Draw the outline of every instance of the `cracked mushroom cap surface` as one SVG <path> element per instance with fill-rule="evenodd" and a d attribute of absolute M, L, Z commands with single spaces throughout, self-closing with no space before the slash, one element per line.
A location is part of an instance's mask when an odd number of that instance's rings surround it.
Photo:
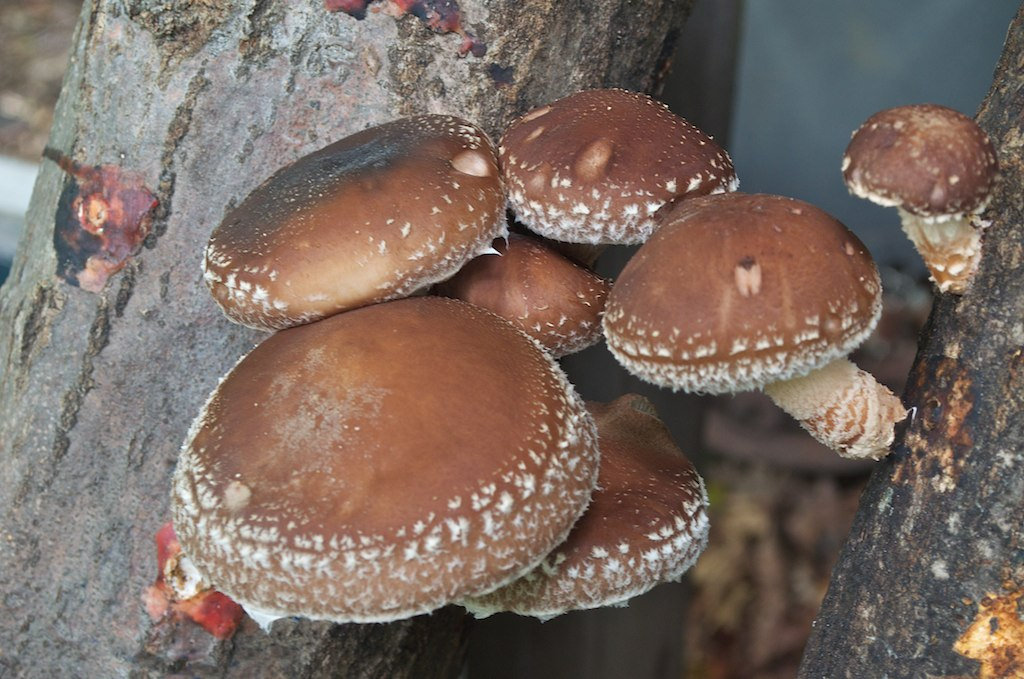
<path fill-rule="evenodd" d="M 442 115 L 418 115 L 366 129 L 304 157 L 274 174 L 227 214 L 211 235 L 204 258 L 204 278 L 213 296 L 229 318 L 244 325 L 268 329 L 292 326 L 372 303 L 403 297 L 448 277 L 473 257 L 489 250 L 493 238 L 506 234 L 505 200 L 494 146 L 481 129 L 463 119 Z"/>
<path fill-rule="evenodd" d="M 835 218 L 805 202 L 781 196 L 733 193 L 698 198 L 676 205 L 653 237 L 629 261 L 610 291 L 603 321 L 607 345 L 618 361 L 631 373 L 654 384 L 688 392 L 726 393 L 759 389 L 769 382 L 799 376 L 848 354 L 870 335 L 881 313 L 881 285 L 875 264 L 861 241 Z"/>
<path fill-rule="evenodd" d="M 512 233 L 506 243 L 496 242 L 497 254 L 478 257 L 469 263 L 453 277 L 436 288 L 440 294 L 466 301 L 490 310 L 514 324 L 536 340 L 557 358 L 583 350 L 601 340 L 601 315 L 610 285 L 608 281 L 568 259 L 534 238 Z"/>
<path fill-rule="evenodd" d="M 640 93 L 616 89 L 583 90 L 531 111 L 514 121 L 499 141 L 499 156 L 511 207 L 517 218 L 533 232 L 554 240 L 583 243 L 640 243 L 648 238 L 658 225 L 654 214 L 668 202 L 687 197 L 734 190 L 738 184 L 729 155 L 699 129 L 670 111 L 667 106 Z"/>
<path fill-rule="evenodd" d="M 842 168 L 844 180 L 852 193 L 884 206 L 898 206 L 910 213 L 925 217 L 966 214 L 981 211 L 987 203 L 998 176 L 998 159 L 990 139 L 972 118 L 949 108 L 932 104 L 918 104 L 887 109 L 870 116 L 854 133 L 843 157 Z"/>
<path fill-rule="evenodd" d="M 493 314 L 463 302 L 434 297 L 417 297 L 367 307 L 271 335 L 225 375 L 193 424 L 173 478 L 172 517 L 182 548 L 207 582 L 244 606 L 249 614 L 265 623 L 282 616 L 361 622 L 389 621 L 422 613 L 514 580 L 562 541 L 587 504 L 596 479 L 598 454 L 593 420 L 555 362 L 521 332 Z"/>
<path fill-rule="evenodd" d="M 706 547 L 708 533 L 707 496 L 701 476 L 672 440 L 667 428 L 658 418 L 652 404 L 641 396 L 628 394 L 610 403 L 587 403 L 597 425 L 601 458 L 598 482 L 592 501 L 567 538 L 527 575 L 491 593 L 461 603 L 479 617 L 503 611 L 545 618 L 574 610 L 621 604 L 661 583 L 679 579 Z"/>

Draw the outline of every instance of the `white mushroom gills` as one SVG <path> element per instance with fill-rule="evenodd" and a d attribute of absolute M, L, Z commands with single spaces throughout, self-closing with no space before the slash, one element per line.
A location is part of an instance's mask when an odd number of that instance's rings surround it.
<path fill-rule="evenodd" d="M 797 420 L 814 438 L 845 457 L 863 459 L 880 459 L 886 455 L 894 439 L 894 425 L 905 419 L 907 412 L 897 396 L 847 359 L 843 358 L 835 360 L 804 376 L 771 383 L 764 387 L 764 391 L 781 408 Z"/>

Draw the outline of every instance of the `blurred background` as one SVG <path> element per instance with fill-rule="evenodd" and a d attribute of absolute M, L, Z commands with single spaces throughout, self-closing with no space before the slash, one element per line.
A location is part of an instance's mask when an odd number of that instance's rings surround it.
<path fill-rule="evenodd" d="M 935 102 L 973 115 L 985 95 L 1017 0 L 863 0 L 843 3 L 808 0 L 700 0 L 678 40 L 676 56 L 660 95 L 674 110 L 714 136 L 730 151 L 744 191 L 777 193 L 807 200 L 832 213 L 858 234 L 878 261 L 886 293 L 884 321 L 854 359 L 899 393 L 916 349 L 917 335 L 930 309 L 931 292 L 921 263 L 900 230 L 896 213 L 850 197 L 842 183 L 838 165 L 851 132 L 874 111 L 904 103 Z M 648 394 L 705 477 L 712 502 L 712 543 L 683 584 L 662 586 L 623 609 L 574 613 L 544 624 L 501 614 L 475 624 L 467 672 L 470 677 L 690 677 L 770 679 L 794 676 L 801 651 L 870 467 L 840 459 L 819 447 L 758 393 L 706 400 L 664 393 L 619 376 L 602 346 L 566 360 L 566 366 L 586 398 L 608 400 L 627 390 Z M 77 0 L 0 0 L 0 282 L 8 271 L 51 120 L 81 2 Z M 630 253 L 620 250 L 601 259 L 601 272 L 612 277 Z"/>

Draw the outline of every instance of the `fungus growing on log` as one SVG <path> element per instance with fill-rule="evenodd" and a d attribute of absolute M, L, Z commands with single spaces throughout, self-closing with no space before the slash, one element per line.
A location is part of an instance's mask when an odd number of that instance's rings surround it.
<path fill-rule="evenodd" d="M 367 307 L 273 334 L 238 363 L 220 383 L 196 419 L 181 454 L 173 482 L 172 516 L 182 547 L 204 580 L 227 594 L 264 626 L 285 615 L 341 622 L 379 622 L 413 616 L 502 585 L 520 576 L 562 541 L 587 504 L 596 479 L 598 454 L 593 420 L 553 359 L 520 331 L 493 314 L 463 302 L 435 297 L 417 297 Z"/>
<path fill-rule="evenodd" d="M 629 262 L 609 293 L 604 320 L 606 342 L 616 359 L 633 374 L 655 384 L 691 392 L 725 393 L 761 389 L 820 441 L 846 457 L 884 457 L 894 437 L 894 425 L 907 414 L 897 397 L 845 358 L 872 333 L 881 311 L 881 286 L 875 266 L 863 244 L 838 221 L 812 205 L 794 199 L 767 195 L 725 194 L 694 199 L 675 205 L 658 231 Z"/>
<path fill-rule="evenodd" d="M 423 115 L 390 122 L 344 138 L 278 171 L 227 214 L 211 235 L 204 260 L 204 277 L 213 295 L 229 318 L 242 324 L 265 329 L 281 328 L 316 320 L 344 310 L 406 296 L 450 276 L 472 258 L 491 249 L 492 240 L 507 233 L 504 208 L 505 200 L 493 145 L 479 128 L 459 118 L 440 115 Z"/>
<path fill-rule="evenodd" d="M 526 113 L 510 125 L 499 142 L 500 161 L 509 196 L 509 204 L 518 219 L 532 231 L 553 240 L 583 243 L 641 243 L 656 229 L 655 213 L 668 203 L 682 198 L 735 190 L 738 183 L 728 154 L 697 128 L 645 94 L 616 89 L 582 91 Z"/>
<path fill-rule="evenodd" d="M 871 116 L 853 134 L 842 161 L 843 177 L 851 193 L 881 205 L 897 207 L 904 231 L 922 256 L 940 292 L 963 293 L 976 269 L 981 255 L 981 222 L 978 215 L 986 208 L 998 177 L 998 160 L 992 143 L 974 120 L 952 109 L 932 104 L 919 104 L 886 109 Z"/>
<path fill-rule="evenodd" d="M 503 610 L 545 619 L 574 610 L 622 604 L 662 583 L 679 579 L 706 546 L 708 532 L 707 497 L 701 477 L 673 441 L 648 400 L 632 393 L 607 404 L 591 403 L 586 404 L 596 421 L 601 459 L 597 485 L 590 506 L 573 528 L 567 540 L 546 556 L 540 565 L 521 578 L 493 592 L 461 602 L 464 606 L 480 618 Z"/>
<path fill-rule="evenodd" d="M 495 247 L 501 256 L 487 255 L 474 259 L 452 278 L 436 287 L 440 294 L 466 301 L 489 310 L 514 324 L 536 340 L 556 358 L 580 351 L 598 342 L 601 337 L 601 315 L 610 284 L 604 279 L 567 259 L 536 239 L 512 232 L 505 243 L 496 240 Z"/>

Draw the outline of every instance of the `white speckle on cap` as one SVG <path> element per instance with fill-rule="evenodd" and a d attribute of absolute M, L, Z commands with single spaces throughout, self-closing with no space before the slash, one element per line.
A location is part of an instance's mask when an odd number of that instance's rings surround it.
<path fill-rule="evenodd" d="M 251 489 L 242 482 L 236 480 L 229 483 L 224 490 L 224 502 L 227 509 L 232 512 L 236 512 L 242 509 L 248 504 L 251 497 Z"/>

